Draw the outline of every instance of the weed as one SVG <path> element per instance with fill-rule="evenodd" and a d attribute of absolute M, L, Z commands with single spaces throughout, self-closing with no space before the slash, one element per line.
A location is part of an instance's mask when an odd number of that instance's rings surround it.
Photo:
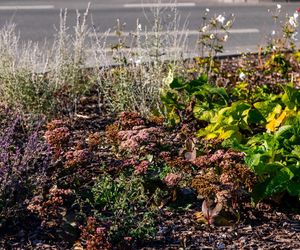
<path fill-rule="evenodd" d="M 144 186 L 141 178 L 136 176 L 130 176 L 126 177 L 123 173 L 118 178 L 113 181 L 109 175 L 105 175 L 101 176 L 94 186 L 93 191 L 95 201 L 95 205 L 99 210 L 99 215 L 104 221 L 108 221 L 111 223 L 110 230 L 111 237 L 115 240 L 128 236 L 139 238 L 150 236 L 155 232 L 154 222 L 151 210 L 148 203 L 148 199 L 144 191 Z M 142 214 L 137 211 L 144 211 Z"/>

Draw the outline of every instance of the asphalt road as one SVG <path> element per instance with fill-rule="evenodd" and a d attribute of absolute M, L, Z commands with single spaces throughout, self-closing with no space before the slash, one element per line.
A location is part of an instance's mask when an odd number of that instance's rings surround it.
<path fill-rule="evenodd" d="M 209 4 L 202 0 L 178 0 L 178 11 L 181 17 L 180 27 L 187 21 L 186 30 L 189 30 L 189 40 L 188 45 L 190 50 L 194 50 L 197 37 L 197 32 L 202 22 L 201 18 L 206 8 L 210 9 L 210 15 L 222 14 L 223 16 L 235 15 L 235 22 L 232 28 L 231 36 L 226 45 L 225 49 L 225 53 L 238 53 L 244 51 L 250 51 L 257 50 L 259 44 L 265 43 L 267 37 L 275 27 L 271 15 L 267 9 L 275 10 L 277 4 L 272 2 L 256 4 L 228 4 L 216 2 L 210 0 Z M 30 40 L 39 42 L 48 41 L 52 41 L 55 33 L 55 27 L 59 27 L 59 17 L 60 9 L 68 8 L 68 16 L 67 23 L 72 33 L 76 18 L 76 8 L 82 12 L 87 7 L 88 1 L 82 0 L 63 0 L 41 1 L 37 0 L 25 1 L 6 1 L 0 0 L 0 27 L 10 22 L 15 23 L 20 34 L 21 40 L 26 41 Z M 113 31 L 118 17 L 121 23 L 127 23 L 123 30 L 128 33 L 136 29 L 136 21 L 138 18 L 144 30 L 145 26 L 149 31 L 152 26 L 151 21 L 152 19 L 151 8 L 148 4 L 155 1 L 148 1 L 146 5 L 141 4 L 141 1 L 127 0 L 128 1 L 116 0 L 95 0 L 91 2 L 88 21 L 89 25 L 93 26 L 100 34 L 110 29 Z M 294 13 L 296 9 L 300 7 L 300 3 L 282 3 L 282 12 Z M 108 37 L 107 45 L 117 41 L 113 32 Z M 166 8 L 162 17 L 165 21 L 172 12 L 169 8 Z"/>

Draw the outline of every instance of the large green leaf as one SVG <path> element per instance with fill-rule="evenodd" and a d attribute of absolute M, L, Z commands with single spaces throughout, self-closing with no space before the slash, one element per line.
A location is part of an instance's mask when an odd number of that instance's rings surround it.
<path fill-rule="evenodd" d="M 296 181 L 292 181 L 288 184 L 287 188 L 287 192 L 288 191 L 290 195 L 295 196 L 300 196 L 300 179 L 298 179 L 297 183 Z"/>
<path fill-rule="evenodd" d="M 265 191 L 268 184 L 268 182 L 260 182 L 262 183 L 257 183 L 254 187 L 251 193 L 251 198 L 253 203 L 256 204 L 264 198 L 266 197 Z"/>
<path fill-rule="evenodd" d="M 205 94 L 206 91 L 204 91 L 205 89 L 205 85 L 213 86 L 208 83 L 208 76 L 206 74 L 202 74 L 198 79 L 190 81 L 186 86 L 185 90 L 187 91 L 189 95 L 195 95 L 195 93 L 197 93 L 201 95 Z"/>
<path fill-rule="evenodd" d="M 293 148 L 292 153 L 291 151 L 291 155 L 297 157 L 299 160 L 300 158 L 300 145 L 295 145 Z"/>
<path fill-rule="evenodd" d="M 266 119 L 269 115 L 274 109 L 277 105 L 277 103 L 273 101 L 269 101 L 270 100 L 266 101 L 263 101 L 254 103 L 254 105 L 253 106 L 259 111 L 262 116 Z"/>
<path fill-rule="evenodd" d="M 297 110 L 300 106 L 300 90 L 296 89 L 292 84 L 290 85 L 284 85 L 282 86 L 284 90 L 285 93 L 284 94 L 282 97 L 282 101 L 288 108 L 292 110 L 292 109 L 296 108 Z"/>
<path fill-rule="evenodd" d="M 276 176 L 271 179 L 266 187 L 265 194 L 266 196 L 270 196 L 277 193 L 285 191 L 289 185 L 290 182 L 294 176 L 294 175 L 291 170 L 287 167 L 283 167 L 285 168 L 280 169 Z"/>
<path fill-rule="evenodd" d="M 182 79 L 178 78 L 174 78 L 171 84 L 170 83 L 170 88 L 173 89 L 178 90 L 186 88 L 187 84 L 185 82 L 184 83 Z"/>
<path fill-rule="evenodd" d="M 262 122 L 265 122 L 266 121 L 264 116 L 263 115 L 258 109 L 253 109 L 253 107 L 250 111 L 249 109 L 248 118 L 248 123 L 251 124 L 258 124 Z"/>
<path fill-rule="evenodd" d="M 262 155 L 258 153 L 254 154 L 251 154 L 246 156 L 245 159 L 245 163 L 249 166 L 254 167 L 259 165 L 260 161 Z"/>
<path fill-rule="evenodd" d="M 162 93 L 161 98 L 162 102 L 166 105 L 173 105 L 177 104 L 177 102 L 179 98 L 177 94 L 173 92 L 169 91 L 165 92 L 167 93 Z"/>
<path fill-rule="evenodd" d="M 293 126 L 291 125 L 283 125 L 285 126 L 281 126 L 274 134 L 275 138 L 283 137 L 286 138 L 290 137 L 293 132 Z"/>
<path fill-rule="evenodd" d="M 295 192 L 296 187 L 291 186 L 291 181 L 294 175 L 293 174 L 289 169 L 290 168 L 284 167 L 286 168 L 282 168 L 274 178 L 270 178 L 266 180 L 255 185 L 251 194 L 252 200 L 255 204 L 257 203 L 264 198 L 270 196 L 286 191 L 290 188 L 291 191 Z"/>
<path fill-rule="evenodd" d="M 216 111 L 214 110 L 208 110 L 207 108 L 203 108 L 203 105 L 199 104 L 201 103 L 196 103 L 194 107 L 193 108 L 193 114 L 196 119 L 204 121 L 210 122 L 216 114 Z"/>

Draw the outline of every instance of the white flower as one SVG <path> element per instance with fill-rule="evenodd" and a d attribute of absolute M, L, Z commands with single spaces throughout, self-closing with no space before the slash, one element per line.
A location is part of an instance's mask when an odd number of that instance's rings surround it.
<path fill-rule="evenodd" d="M 136 58 L 134 62 L 137 66 L 138 65 L 142 63 L 142 60 L 143 58 L 144 57 L 140 56 Z"/>
<path fill-rule="evenodd" d="M 281 9 L 282 6 L 279 4 L 277 4 L 277 8 L 278 10 Z"/>
<path fill-rule="evenodd" d="M 297 11 L 296 12 L 295 11 L 293 15 L 294 19 L 297 19 L 299 15 Z"/>
<path fill-rule="evenodd" d="M 292 16 L 290 17 L 289 18 L 289 24 L 294 27 L 297 27 L 297 20 Z"/>
<path fill-rule="evenodd" d="M 221 15 L 218 15 L 216 19 L 219 23 L 223 24 L 225 20 L 225 17 Z"/>
<path fill-rule="evenodd" d="M 138 24 L 137 28 L 140 32 L 142 29 L 142 25 L 140 24 Z"/>
<path fill-rule="evenodd" d="M 298 40 L 296 36 L 297 36 L 298 32 L 294 32 L 291 37 L 293 39 L 291 40 L 297 41 Z"/>
<path fill-rule="evenodd" d="M 203 33 L 207 32 L 209 28 L 207 25 L 205 26 L 203 26 L 201 30 Z"/>
<path fill-rule="evenodd" d="M 242 80 L 244 80 L 246 78 L 246 74 L 242 72 L 239 74 L 239 79 Z"/>
<path fill-rule="evenodd" d="M 208 8 L 206 8 L 205 11 L 208 12 L 211 10 Z"/>
<path fill-rule="evenodd" d="M 227 34 L 225 35 L 224 36 L 222 40 L 225 42 L 228 40 L 228 35 Z"/>
<path fill-rule="evenodd" d="M 213 35 L 212 33 L 209 37 L 211 38 L 209 39 L 214 39 L 215 37 L 214 33 Z"/>
<path fill-rule="evenodd" d="M 274 35 L 276 34 L 276 31 L 274 29 L 271 33 L 271 35 L 275 36 Z"/>

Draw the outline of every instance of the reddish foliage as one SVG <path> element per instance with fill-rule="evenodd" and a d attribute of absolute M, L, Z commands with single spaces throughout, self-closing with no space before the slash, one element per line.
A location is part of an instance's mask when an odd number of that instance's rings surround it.
<path fill-rule="evenodd" d="M 141 116 L 141 115 L 135 112 L 121 112 L 119 116 L 119 123 L 122 129 L 130 129 L 135 126 L 138 126 L 145 125 L 145 121 Z"/>
<path fill-rule="evenodd" d="M 81 150 L 73 150 L 66 152 L 64 156 L 65 156 L 66 160 L 65 165 L 67 167 L 72 167 L 83 164 L 88 163 L 90 158 L 90 153 L 88 150 L 84 149 L 79 149 Z"/>
<path fill-rule="evenodd" d="M 55 186 L 49 190 L 49 193 L 46 199 L 40 196 L 36 196 L 32 198 L 27 208 L 30 212 L 37 214 L 42 221 L 42 225 L 50 228 L 53 227 L 58 227 L 61 223 L 66 210 L 65 203 L 69 197 L 73 195 L 73 191 L 69 189 L 60 189 Z"/>
<path fill-rule="evenodd" d="M 97 132 L 90 134 L 88 137 L 88 142 L 89 150 L 93 151 L 91 150 L 96 149 L 100 142 L 101 137 L 99 132 Z"/>
<path fill-rule="evenodd" d="M 62 147 L 68 143 L 71 135 L 69 130 L 68 127 L 66 127 L 64 122 L 60 120 L 52 120 L 54 121 L 48 123 L 47 126 L 47 130 L 44 135 L 44 137 L 49 144 L 53 149 L 55 154 L 55 158 L 58 158 L 60 154 L 62 151 Z"/>
<path fill-rule="evenodd" d="M 99 225 L 94 217 L 89 217 L 87 220 L 87 224 L 85 227 L 81 227 L 81 239 L 85 241 L 87 250 L 99 250 L 99 249 L 103 250 L 107 250 L 112 248 L 112 246 L 109 242 L 108 240 L 107 231 L 105 227 Z"/>
<path fill-rule="evenodd" d="M 135 173 L 140 174 L 142 174 L 146 172 L 148 168 L 150 163 L 148 163 L 150 162 L 145 160 L 139 163 L 139 164 L 135 166 Z"/>

